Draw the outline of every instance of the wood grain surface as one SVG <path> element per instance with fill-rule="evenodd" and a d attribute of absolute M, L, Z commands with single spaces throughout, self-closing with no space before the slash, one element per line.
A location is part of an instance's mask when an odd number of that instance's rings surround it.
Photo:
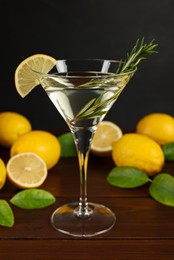
<path fill-rule="evenodd" d="M 49 171 L 48 178 L 41 187 L 42 188 L 52 193 L 56 196 L 56 203 L 49 207 L 43 209 L 31 210 L 20 209 L 12 205 L 11 206 L 14 212 L 15 220 L 15 224 L 12 228 L 0 227 L 0 260 L 13 259 L 84 259 L 107 259 L 115 260 L 126 259 L 130 260 L 153 259 L 174 259 L 174 208 L 165 206 L 152 199 L 149 195 L 148 188 L 148 184 L 136 189 L 122 189 L 111 186 L 107 183 L 106 178 L 109 172 L 114 166 L 114 164 L 111 158 L 102 158 L 91 155 L 89 160 L 88 177 L 88 196 L 90 201 L 103 204 L 110 208 L 115 212 L 117 219 L 116 224 L 113 229 L 106 233 L 92 238 L 76 238 L 64 235 L 54 230 L 50 223 L 50 217 L 53 211 L 59 206 L 67 202 L 77 201 L 79 194 L 79 179 L 77 158 L 67 158 L 61 159 L 57 165 Z M 6 184 L 0 192 L 0 198 L 9 201 L 12 196 L 19 191 L 7 180 Z M 6 163 L 9 157 L 9 151 L 6 149 L 0 149 L 1 159 L 2 157 Z M 174 163 L 167 163 L 164 168 L 164 171 L 172 174 L 174 167 Z"/>

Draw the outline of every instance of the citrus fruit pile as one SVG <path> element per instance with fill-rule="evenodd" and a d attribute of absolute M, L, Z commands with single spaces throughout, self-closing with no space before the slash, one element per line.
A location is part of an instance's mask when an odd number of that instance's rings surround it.
<path fill-rule="evenodd" d="M 143 117 L 137 122 L 136 129 L 135 133 L 129 133 L 123 134 L 121 129 L 115 124 L 110 122 L 104 121 L 100 123 L 94 136 L 91 149 L 92 153 L 96 154 L 100 156 L 112 155 L 112 158 L 116 166 L 128 166 L 135 167 L 147 173 L 147 175 L 152 176 L 160 172 L 163 168 L 165 160 L 174 160 L 174 119 L 171 115 L 163 113 L 152 113 Z"/>
<path fill-rule="evenodd" d="M 9 149 L 10 158 L 6 166 L 2 159 L 0 159 L 0 189 L 2 189 L 5 183 L 6 177 L 16 186 L 22 188 L 35 188 L 41 186 L 45 180 L 47 176 L 48 170 L 55 166 L 59 160 L 61 153 L 61 147 L 57 137 L 47 131 L 39 130 L 33 130 L 30 121 L 26 117 L 18 113 L 14 112 L 0 112 L 0 145 L 8 149 Z"/>

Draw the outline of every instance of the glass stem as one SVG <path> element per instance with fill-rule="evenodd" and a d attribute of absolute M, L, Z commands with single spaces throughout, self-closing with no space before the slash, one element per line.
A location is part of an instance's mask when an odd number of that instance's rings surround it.
<path fill-rule="evenodd" d="M 79 164 L 80 178 L 80 193 L 79 206 L 76 213 L 80 217 L 87 217 L 92 213 L 88 206 L 87 195 L 87 170 L 90 148 L 93 136 L 95 131 L 94 128 L 76 128 L 73 132 L 74 137 L 77 151 Z"/>

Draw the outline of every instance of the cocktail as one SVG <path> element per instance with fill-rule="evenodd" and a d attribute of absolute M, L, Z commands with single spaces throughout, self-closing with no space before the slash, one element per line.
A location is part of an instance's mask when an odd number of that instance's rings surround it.
<path fill-rule="evenodd" d="M 115 74 L 118 64 L 116 61 L 102 60 L 58 60 L 55 67 L 57 72 L 53 72 L 49 74 L 43 74 L 40 80 L 42 86 L 57 109 L 68 125 L 74 137 L 79 161 L 80 175 L 80 198 L 79 202 L 72 203 L 64 205 L 56 210 L 52 215 L 51 222 L 56 229 L 65 233 L 77 236 L 92 236 L 109 230 L 115 224 L 115 216 L 111 211 L 111 210 L 102 205 L 87 202 L 87 168 L 90 146 L 98 123 L 102 120 L 136 70 L 120 75 Z"/>
<path fill-rule="evenodd" d="M 139 61 L 152 51 L 156 46 L 151 43 L 147 45 L 142 41 L 138 50 L 135 46 L 127 62 L 121 62 L 110 60 L 91 59 L 77 60 L 53 60 L 54 66 L 47 72 L 38 70 L 34 63 L 29 64 L 32 76 L 37 81 L 36 85 L 41 84 L 50 99 L 58 111 L 64 119 L 73 135 L 78 157 L 80 177 L 80 196 L 79 201 L 73 203 L 69 203 L 59 207 L 51 216 L 51 223 L 55 229 L 65 234 L 80 237 L 89 237 L 104 233 L 109 230 L 114 226 L 116 219 L 115 214 L 108 208 L 104 205 L 88 202 L 87 195 L 87 168 L 91 142 L 99 122 L 101 122 L 135 72 Z M 135 56 L 140 48 L 139 56 Z M 129 59 L 134 56 L 133 62 Z M 22 90 L 17 87 L 18 93 Z"/>

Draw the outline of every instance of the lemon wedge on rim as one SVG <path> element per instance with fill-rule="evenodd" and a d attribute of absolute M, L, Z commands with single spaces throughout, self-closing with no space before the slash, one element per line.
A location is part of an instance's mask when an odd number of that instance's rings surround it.
<path fill-rule="evenodd" d="M 39 75 L 32 71 L 33 70 L 43 73 L 47 73 L 54 67 L 56 63 L 56 59 L 50 56 L 43 54 L 36 54 L 27 58 L 20 63 L 16 69 L 15 74 L 15 83 L 16 89 L 20 96 L 24 98 L 32 90 L 38 85 L 40 84 L 39 79 Z"/>

